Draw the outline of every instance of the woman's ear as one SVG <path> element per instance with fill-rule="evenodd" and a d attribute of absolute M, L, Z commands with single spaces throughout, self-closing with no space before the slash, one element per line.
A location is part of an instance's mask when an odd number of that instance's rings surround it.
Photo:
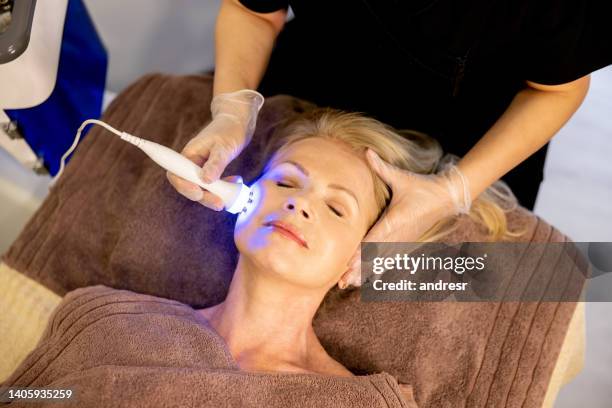
<path fill-rule="evenodd" d="M 357 287 L 361 286 L 361 282 L 359 270 L 354 268 L 354 265 L 350 265 L 340 278 L 338 281 L 338 287 L 341 289 L 346 289 L 350 285 Z"/>

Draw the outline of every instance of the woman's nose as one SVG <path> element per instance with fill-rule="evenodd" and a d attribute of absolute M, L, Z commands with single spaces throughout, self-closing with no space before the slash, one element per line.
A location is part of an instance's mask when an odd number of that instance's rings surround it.
<path fill-rule="evenodd" d="M 303 200 L 297 200 L 292 198 L 287 200 L 284 206 L 286 210 L 291 211 L 295 211 L 299 212 L 299 215 L 304 217 L 304 218 L 308 219 L 312 218 L 309 210 L 305 204 L 304 205 Z"/>

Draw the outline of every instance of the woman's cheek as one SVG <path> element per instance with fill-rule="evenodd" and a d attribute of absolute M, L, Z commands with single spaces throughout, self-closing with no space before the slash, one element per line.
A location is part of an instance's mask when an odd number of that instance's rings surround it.
<path fill-rule="evenodd" d="M 340 256 L 347 251 L 348 246 L 347 243 L 353 241 L 354 235 L 354 231 L 345 224 L 341 223 L 336 220 L 329 220 L 329 219 L 324 222 L 326 226 L 321 229 L 325 231 L 325 234 L 320 234 L 322 239 L 327 243 L 336 254 L 336 256 Z"/>
<path fill-rule="evenodd" d="M 267 193 L 265 189 L 263 188 L 261 183 L 257 182 L 250 186 L 251 190 L 249 201 L 242 212 L 239 213 L 235 225 L 235 231 L 251 224 L 261 214 L 265 212 L 263 208 L 265 205 Z"/>

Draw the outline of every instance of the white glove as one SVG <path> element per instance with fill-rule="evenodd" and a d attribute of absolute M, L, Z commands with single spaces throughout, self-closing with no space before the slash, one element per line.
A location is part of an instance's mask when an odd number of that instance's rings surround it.
<path fill-rule="evenodd" d="M 238 91 L 220 94 L 214 97 L 211 103 L 212 120 L 193 138 L 186 145 L 180 153 L 199 166 L 203 166 L 202 176 L 203 182 L 210 183 L 218 180 L 229 163 L 238 156 L 251 140 L 255 129 L 258 114 L 264 102 L 264 96 L 253 90 L 246 89 Z M 209 208 L 219 211 L 223 209 L 223 203 L 221 198 L 195 184 L 185 180 L 167 171 L 167 177 L 170 182 L 179 193 L 191 200 L 196 201 Z"/>
<path fill-rule="evenodd" d="M 438 221 L 448 216 L 469 212 L 472 201 L 468 180 L 452 160 L 441 161 L 437 174 L 419 174 L 398 168 L 384 161 L 374 152 L 368 149 L 367 158 L 368 162 L 373 169 L 392 190 L 392 199 L 377 222 L 364 237 L 363 242 L 416 242 L 418 238 Z M 347 270 L 338 284 L 341 289 L 349 285 L 361 286 L 361 260 L 360 245 L 349 261 Z"/>

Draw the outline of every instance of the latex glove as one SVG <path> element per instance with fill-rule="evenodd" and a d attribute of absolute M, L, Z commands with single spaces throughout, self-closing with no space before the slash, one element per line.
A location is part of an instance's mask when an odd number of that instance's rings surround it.
<path fill-rule="evenodd" d="M 212 121 L 193 138 L 186 145 L 180 153 L 202 168 L 202 179 L 206 184 L 218 180 L 229 163 L 238 156 L 251 141 L 256 125 L 257 116 L 264 102 L 264 97 L 256 91 L 245 89 L 236 92 L 220 94 L 214 97 L 211 103 Z M 223 210 L 223 203 L 220 197 L 203 189 L 199 186 L 177 176 L 171 172 L 167 172 L 167 177 L 169 181 L 178 192 L 192 201 L 196 201 L 209 208 L 218 211 Z"/>
<path fill-rule="evenodd" d="M 450 162 L 443 166 L 439 173 L 426 175 L 410 172 L 396 167 L 384 161 L 373 151 L 368 149 L 366 156 L 370 166 L 392 190 L 392 199 L 377 222 L 362 240 L 368 242 L 416 242 L 419 237 L 440 220 L 449 216 L 462 213 L 468 213 L 471 206 L 471 198 L 468 180 L 454 164 Z M 350 271 L 344 287 L 349 284 L 355 286 L 361 286 L 361 246 L 360 244 L 348 264 Z"/>

